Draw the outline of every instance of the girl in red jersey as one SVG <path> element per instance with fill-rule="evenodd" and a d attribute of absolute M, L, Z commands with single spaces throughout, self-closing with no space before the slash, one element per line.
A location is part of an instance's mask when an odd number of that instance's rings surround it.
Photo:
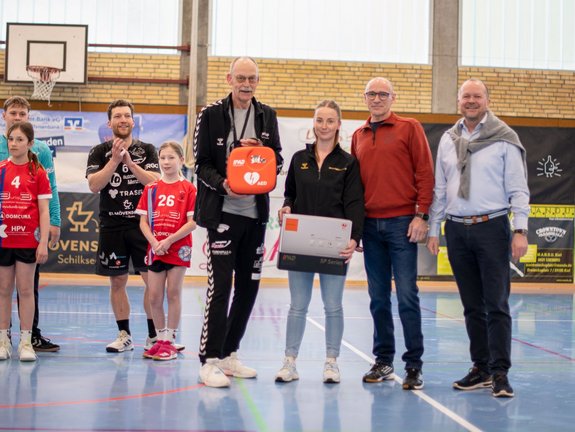
<path fill-rule="evenodd" d="M 197 227 L 192 215 L 196 198 L 196 188 L 180 174 L 184 160 L 182 147 L 178 143 L 170 141 L 162 144 L 159 150 L 159 159 L 162 176 L 158 181 L 146 185 L 135 213 L 141 214 L 140 227 L 149 244 L 147 257 L 148 271 L 148 286 L 153 320 L 158 336 L 157 342 L 148 350 L 144 352 L 144 357 L 156 360 L 171 360 L 177 358 L 177 350 L 173 343 L 181 314 L 181 290 L 186 268 L 190 266 L 192 241 L 191 232 Z M 163 304 L 165 290 L 167 292 L 168 306 L 167 327 Z"/>
<path fill-rule="evenodd" d="M 0 163 L 0 360 L 5 360 L 11 357 L 12 349 L 9 333 L 13 290 L 15 285 L 20 299 L 19 313 L 21 334 L 18 352 L 21 361 L 35 361 L 37 357 L 31 344 L 31 333 L 35 304 L 33 291 L 35 266 L 46 262 L 48 256 L 49 216 L 49 201 L 52 196 L 49 181 L 46 172 L 31 149 L 34 141 L 34 130 L 29 122 L 18 122 L 8 129 L 7 135 L 10 158 Z"/>

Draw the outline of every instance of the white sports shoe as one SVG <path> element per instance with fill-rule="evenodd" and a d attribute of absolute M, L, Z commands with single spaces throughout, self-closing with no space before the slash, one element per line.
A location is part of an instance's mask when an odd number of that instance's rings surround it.
<path fill-rule="evenodd" d="M 155 343 L 157 340 L 157 336 L 153 338 L 148 337 L 146 338 L 145 351 L 147 351 L 152 348 Z M 185 346 L 180 344 L 175 343 L 174 339 L 173 344 L 177 351 L 180 352 L 185 350 Z"/>
<path fill-rule="evenodd" d="M 201 367 L 199 373 L 198 381 L 204 384 L 209 387 L 214 387 L 218 388 L 223 387 L 230 387 L 230 380 L 218 366 L 219 359 L 215 358 L 210 358 L 212 359 L 207 359 L 205 363 Z"/>
<path fill-rule="evenodd" d="M 276 375 L 275 382 L 289 382 L 300 379 L 296 367 L 295 358 L 290 356 L 285 357 L 283 365 Z"/>
<path fill-rule="evenodd" d="M 9 338 L 4 339 L 0 340 L 0 360 L 6 360 L 10 358 L 12 353 L 12 346 Z"/>
<path fill-rule="evenodd" d="M 340 383 L 340 374 L 336 359 L 334 358 L 327 358 L 324 365 L 323 380 L 324 383 Z"/>
<path fill-rule="evenodd" d="M 257 372 L 255 369 L 245 366 L 241 362 L 237 357 L 237 353 L 233 352 L 227 357 L 219 361 L 219 368 L 223 371 L 225 375 L 240 378 L 254 378 L 257 376 Z"/>
<path fill-rule="evenodd" d="M 106 346 L 106 351 L 108 352 L 119 353 L 135 349 L 134 348 L 131 336 L 124 330 L 119 331 L 119 332 L 116 340 Z"/>
<path fill-rule="evenodd" d="M 18 352 L 20 359 L 21 362 L 30 362 L 35 361 L 37 360 L 37 356 L 31 343 L 30 342 L 26 343 L 21 342 L 18 348 Z"/>

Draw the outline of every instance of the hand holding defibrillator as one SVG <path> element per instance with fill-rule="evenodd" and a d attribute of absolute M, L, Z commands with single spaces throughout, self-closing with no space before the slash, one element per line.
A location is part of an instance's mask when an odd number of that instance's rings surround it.
<path fill-rule="evenodd" d="M 271 148 L 263 145 L 262 141 L 257 138 L 245 138 L 237 141 L 238 145 L 230 152 L 227 163 L 227 179 L 224 181 L 223 186 L 229 196 L 264 194 L 269 192 L 275 188 L 277 178 L 275 153 Z"/>

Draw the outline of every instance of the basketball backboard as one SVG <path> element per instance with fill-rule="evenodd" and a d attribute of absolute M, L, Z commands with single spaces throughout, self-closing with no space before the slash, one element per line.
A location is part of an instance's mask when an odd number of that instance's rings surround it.
<path fill-rule="evenodd" d="M 33 80 L 27 73 L 27 66 L 41 66 L 57 68 L 61 70 L 58 83 L 75 84 L 85 84 L 87 80 L 87 47 L 88 25 L 68 25 L 7 23 L 6 42 L 5 82 L 29 82 Z"/>

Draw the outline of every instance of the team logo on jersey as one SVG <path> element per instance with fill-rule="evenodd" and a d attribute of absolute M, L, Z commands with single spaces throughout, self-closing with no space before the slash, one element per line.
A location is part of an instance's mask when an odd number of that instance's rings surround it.
<path fill-rule="evenodd" d="M 192 249 L 188 246 L 183 246 L 179 249 L 178 253 L 178 257 L 183 261 L 185 261 L 187 262 L 191 260 Z"/>
<path fill-rule="evenodd" d="M 136 148 L 130 149 L 130 155 L 133 162 L 139 165 L 143 163 L 146 159 L 145 151 L 143 148 L 139 147 L 134 147 Z"/>
<path fill-rule="evenodd" d="M 111 178 L 110 181 L 110 185 L 113 187 L 119 187 L 122 182 L 122 178 L 118 173 L 114 173 Z"/>

